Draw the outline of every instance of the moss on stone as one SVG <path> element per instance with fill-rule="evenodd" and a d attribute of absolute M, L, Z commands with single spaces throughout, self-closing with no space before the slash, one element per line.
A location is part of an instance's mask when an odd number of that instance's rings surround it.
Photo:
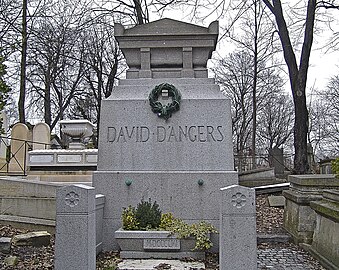
<path fill-rule="evenodd" d="M 339 222 L 339 203 L 326 201 L 322 201 L 320 202 L 311 202 L 310 204 L 312 209 L 314 209 L 317 213 L 326 217 L 336 222 Z"/>

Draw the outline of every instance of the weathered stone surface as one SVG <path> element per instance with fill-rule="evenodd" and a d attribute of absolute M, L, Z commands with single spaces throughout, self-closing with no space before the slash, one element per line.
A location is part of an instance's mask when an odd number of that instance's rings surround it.
<path fill-rule="evenodd" d="M 37 150 L 29 151 L 28 156 L 28 165 L 31 167 L 37 167 L 40 169 L 44 167 L 48 168 L 53 167 L 57 170 L 57 168 L 62 168 L 69 167 L 70 169 L 74 167 L 88 167 L 86 168 L 96 167 L 97 163 L 97 149 L 86 149 L 78 150 L 74 149 L 70 150 L 60 149 L 54 150 L 56 149 L 48 149 L 46 150 Z M 35 171 L 31 173 L 36 173 Z"/>
<path fill-rule="evenodd" d="M 56 198 L 56 188 L 60 186 L 56 184 L 46 183 L 42 183 L 39 181 L 30 180 L 24 179 L 26 180 L 12 179 L 0 179 L 0 197 L 29 197 L 52 198 Z"/>
<path fill-rule="evenodd" d="M 325 190 L 324 193 L 324 199 L 320 201 L 311 202 L 310 205 L 312 209 L 316 212 L 316 225 L 314 229 L 313 240 L 311 247 L 313 252 L 319 260 L 324 262 L 328 265 L 328 269 L 338 269 L 339 263 L 339 195 L 339 191 L 331 190 Z"/>
<path fill-rule="evenodd" d="M 314 210 L 310 206 L 310 202 L 320 201 L 322 198 L 322 192 L 327 189 L 339 190 L 339 182 L 334 175 L 293 175 L 288 178 L 290 185 L 290 189 L 283 191 L 283 195 L 286 199 L 286 205 L 284 211 L 284 227 L 292 236 L 295 243 L 312 243 L 313 232 L 316 224 L 316 215 Z"/>
<path fill-rule="evenodd" d="M 220 91 L 218 86 L 208 79 L 171 79 L 166 81 L 177 87 L 182 92 L 182 99 L 180 109 L 167 121 L 158 117 L 151 109 L 147 97 L 154 87 L 164 81 L 161 80 L 128 80 L 130 84 L 118 86 L 112 98 L 104 100 L 101 112 L 102 122 L 100 126 L 98 171 L 182 171 L 224 171 L 228 170 L 234 171 L 231 125 L 230 102 Z"/>
<path fill-rule="evenodd" d="M 5 265 L 9 266 L 13 266 L 17 265 L 19 260 L 17 256 L 8 256 L 10 257 L 6 257 L 4 260 Z"/>
<path fill-rule="evenodd" d="M 30 232 L 26 234 L 17 235 L 12 238 L 12 244 L 16 246 L 32 246 L 36 247 L 47 246 L 50 244 L 50 239 L 51 235 L 46 231 L 42 231 L 38 232 Z"/>
<path fill-rule="evenodd" d="M 10 253 L 11 245 L 11 238 L 7 237 L 0 237 L 0 252 L 5 253 Z"/>
<path fill-rule="evenodd" d="M 47 198 L 25 197 L 9 197 L 1 198 L 0 196 L 0 212 L 4 214 L 17 216 L 28 217 L 32 217 L 42 219 L 55 220 L 55 198 Z"/>
<path fill-rule="evenodd" d="M 280 175 L 284 174 L 285 166 L 284 168 L 284 163 L 283 150 L 277 147 L 272 148 L 274 149 L 270 149 L 269 154 L 270 163 L 271 163 L 274 168 L 274 171 L 275 175 Z"/>
<path fill-rule="evenodd" d="M 256 190 L 236 185 L 235 185 L 220 189 L 222 194 L 220 212 L 220 241 L 219 262 L 221 270 L 232 270 L 257 269 L 257 246 L 256 223 L 255 192 Z"/>
<path fill-rule="evenodd" d="M 270 206 L 273 207 L 284 207 L 285 205 L 285 197 L 283 196 L 268 196 L 268 201 Z"/>

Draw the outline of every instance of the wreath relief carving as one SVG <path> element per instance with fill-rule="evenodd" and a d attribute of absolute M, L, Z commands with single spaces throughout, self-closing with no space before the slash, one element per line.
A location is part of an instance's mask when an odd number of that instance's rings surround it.
<path fill-rule="evenodd" d="M 180 109 L 181 95 L 179 91 L 172 85 L 167 83 L 163 83 L 158 85 L 151 91 L 151 92 L 149 96 L 149 102 L 153 112 L 158 114 L 157 115 L 162 118 L 163 118 L 167 121 L 172 115 L 172 114 Z M 168 91 L 168 95 L 172 98 L 172 102 L 165 105 L 164 105 L 159 101 L 158 100 L 163 90 L 167 90 Z"/>

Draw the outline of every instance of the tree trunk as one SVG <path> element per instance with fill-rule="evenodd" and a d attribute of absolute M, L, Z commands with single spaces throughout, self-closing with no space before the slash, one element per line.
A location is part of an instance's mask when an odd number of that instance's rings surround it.
<path fill-rule="evenodd" d="M 294 127 L 294 147 L 295 151 L 294 164 L 294 173 L 298 174 L 302 174 L 309 173 L 310 169 L 308 162 L 307 155 L 307 145 L 308 123 L 308 112 L 306 104 L 306 100 L 305 91 L 299 90 L 300 86 L 298 83 L 294 91 L 296 93 L 304 93 L 298 97 L 298 94 L 294 95 L 295 122 Z"/>
<path fill-rule="evenodd" d="M 254 58 L 253 85 L 252 104 L 253 102 L 252 122 L 253 120 L 252 133 L 252 169 L 256 169 L 256 140 L 257 112 L 257 99 L 256 95 L 257 91 L 258 67 L 258 28 L 257 7 L 257 1 L 255 1 L 254 4 L 255 11 L 254 20 L 255 24 L 254 43 Z"/>
<path fill-rule="evenodd" d="M 295 157 L 294 158 L 294 173 L 299 174 L 309 173 L 310 165 L 309 167 L 307 156 L 307 145 L 308 123 L 308 112 L 306 104 L 306 85 L 310 54 L 313 41 L 313 36 L 316 6 L 316 0 L 308 0 L 306 17 L 304 38 L 302 48 L 299 69 L 298 67 L 285 20 L 280 0 L 273 0 L 272 3 L 268 0 L 262 0 L 274 15 L 278 27 L 280 40 L 283 48 L 285 62 L 287 64 L 294 103 L 295 113 L 294 138 Z"/>
<path fill-rule="evenodd" d="M 46 81 L 45 85 L 44 96 L 44 119 L 45 123 L 49 125 L 51 127 L 52 122 L 51 111 L 51 95 L 50 97 L 51 89 L 51 84 L 50 73 L 50 69 L 48 68 L 45 81 Z"/>
<path fill-rule="evenodd" d="M 26 83 L 26 70 L 27 48 L 27 0 L 23 0 L 22 29 L 22 41 L 21 60 L 20 81 L 20 90 L 18 104 L 19 117 L 19 121 L 20 123 L 24 123 L 26 122 L 25 115 L 25 105 Z"/>

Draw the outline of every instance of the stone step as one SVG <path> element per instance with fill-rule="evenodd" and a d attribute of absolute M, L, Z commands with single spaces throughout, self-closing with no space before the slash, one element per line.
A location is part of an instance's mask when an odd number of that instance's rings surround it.
<path fill-rule="evenodd" d="M 292 239 L 290 235 L 288 234 L 266 234 L 260 233 L 258 234 L 257 235 L 257 242 L 258 244 L 263 243 L 286 243 L 291 241 Z"/>
<path fill-rule="evenodd" d="M 118 269 L 121 270 L 145 270 L 164 269 L 179 270 L 200 269 L 205 269 L 205 264 L 201 262 L 193 261 L 195 262 L 186 262 L 178 260 L 165 260 L 145 259 L 128 259 L 124 260 L 118 264 Z"/>
<path fill-rule="evenodd" d="M 3 225 L 11 225 L 17 228 L 32 230 L 45 230 L 53 234 L 55 233 L 55 221 L 51 220 L 42 219 L 25 217 L 16 216 L 4 215 L 0 215 L 0 224 Z"/>

